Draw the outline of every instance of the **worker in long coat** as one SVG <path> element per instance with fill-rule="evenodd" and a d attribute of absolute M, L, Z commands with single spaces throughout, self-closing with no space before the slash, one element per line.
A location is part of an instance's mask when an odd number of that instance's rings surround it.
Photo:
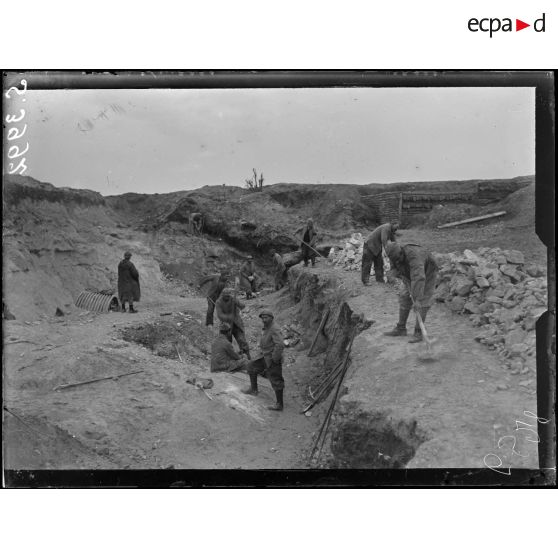
<path fill-rule="evenodd" d="M 274 284 L 275 290 L 280 290 L 286 283 L 286 266 L 281 255 L 274 250 L 272 250 L 271 253 L 273 259 L 274 265 Z"/>
<path fill-rule="evenodd" d="M 300 247 L 302 254 L 305 268 L 308 264 L 308 261 L 311 260 L 313 266 L 315 266 L 316 253 L 315 246 L 317 239 L 317 233 L 314 227 L 312 219 L 308 219 L 306 226 L 302 229 Z"/>
<path fill-rule="evenodd" d="M 219 274 L 215 274 L 204 277 L 200 280 L 199 287 L 201 288 L 208 284 L 209 284 L 207 292 L 207 300 L 208 306 L 206 314 L 206 326 L 213 325 L 214 311 L 216 302 L 223 290 L 226 286 L 228 278 L 228 273 L 224 271 Z"/>
<path fill-rule="evenodd" d="M 121 305 L 121 311 L 126 313 L 126 303 L 129 303 L 129 312 L 134 313 L 138 312 L 134 308 L 133 303 L 140 300 L 140 291 L 139 274 L 135 266 L 131 261 L 132 253 L 128 251 L 124 255 L 124 259 L 118 264 L 118 292 Z"/>
<path fill-rule="evenodd" d="M 233 372 L 242 370 L 246 370 L 247 363 L 247 359 L 235 351 L 231 341 L 231 327 L 227 322 L 221 322 L 219 329 L 219 334 L 212 344 L 211 353 L 211 361 L 210 368 L 211 372 Z"/>
<path fill-rule="evenodd" d="M 384 282 L 384 269 L 382 249 L 386 249 L 388 242 L 394 242 L 398 228 L 398 224 L 385 223 L 376 228 L 367 238 L 363 245 L 361 279 L 363 284 L 368 286 L 369 282 L 371 268 L 373 263 L 374 267 L 375 277 L 377 282 Z"/>
<path fill-rule="evenodd" d="M 229 324 L 231 328 L 231 334 L 236 340 L 241 352 L 245 354 L 250 358 L 249 346 L 245 337 L 244 325 L 239 311 L 244 308 L 244 304 L 236 299 L 231 288 L 224 288 L 216 303 L 216 308 L 217 316 L 221 321 Z"/>
<path fill-rule="evenodd" d="M 283 404 L 284 379 L 282 373 L 282 368 L 284 344 L 283 337 L 279 328 L 274 322 L 274 317 L 273 313 L 269 308 L 261 309 L 259 316 L 263 324 L 263 328 L 260 343 L 261 356 L 247 363 L 247 369 L 250 379 L 250 387 L 241 392 L 251 395 L 258 395 L 257 375 L 262 375 L 269 379 L 276 396 L 276 404 L 267 408 L 276 411 L 283 411 Z"/>
<path fill-rule="evenodd" d="M 240 269 L 239 276 L 239 284 L 240 288 L 246 292 L 246 298 L 248 299 L 252 298 L 254 290 L 256 291 L 258 275 L 256 274 L 256 270 L 254 261 L 252 256 L 248 256 L 246 260 Z"/>
<path fill-rule="evenodd" d="M 402 245 L 395 242 L 388 244 L 386 251 L 392 265 L 398 277 L 402 279 L 402 286 L 399 293 L 399 321 L 393 330 L 384 334 L 390 336 L 407 336 L 406 324 L 411 308 L 415 309 L 424 322 L 431 304 L 432 298 L 436 285 L 438 270 L 437 262 L 431 253 L 419 245 L 415 244 L 408 244 Z M 422 333 L 417 319 L 415 325 L 414 336 L 408 341 L 412 344 L 423 340 Z"/>

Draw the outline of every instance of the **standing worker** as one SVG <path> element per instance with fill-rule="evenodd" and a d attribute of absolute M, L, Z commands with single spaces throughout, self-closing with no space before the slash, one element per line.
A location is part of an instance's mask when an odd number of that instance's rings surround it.
<path fill-rule="evenodd" d="M 393 330 L 383 334 L 389 336 L 407 336 L 406 324 L 411 308 L 419 313 L 424 323 L 429 308 L 436 284 L 438 267 L 435 259 L 431 253 L 417 244 L 410 244 L 400 245 L 396 242 L 388 244 L 386 251 L 391 263 L 397 274 L 404 282 L 399 294 L 399 321 Z M 414 336 L 408 341 L 412 344 L 423 340 L 422 333 L 417 319 L 415 325 Z"/>
<path fill-rule="evenodd" d="M 245 354 L 250 359 L 249 347 L 244 334 L 244 325 L 239 310 L 244 308 L 244 304 L 237 300 L 231 288 L 225 288 L 217 300 L 215 306 L 218 318 L 223 322 L 228 323 L 231 328 L 231 334 L 236 340 L 241 352 Z"/>
<path fill-rule="evenodd" d="M 369 280 L 372 262 L 374 266 L 375 277 L 377 282 L 384 282 L 384 270 L 382 249 L 385 251 L 389 240 L 391 242 L 395 241 L 396 232 L 399 227 L 397 223 L 386 223 L 376 228 L 367 238 L 363 245 L 361 278 L 364 285 L 370 285 Z"/>
<path fill-rule="evenodd" d="M 286 270 L 286 266 L 281 255 L 272 248 L 271 253 L 274 263 L 274 286 L 276 291 L 281 289 L 286 283 L 286 276 L 285 278 Z"/>
<path fill-rule="evenodd" d="M 200 288 L 209 282 L 209 287 L 207 293 L 207 298 L 208 306 L 206 316 L 206 326 L 213 325 L 213 321 L 215 305 L 216 302 L 223 290 L 226 286 L 228 277 L 227 271 L 223 271 L 219 274 L 215 274 L 204 277 L 199 284 Z"/>
<path fill-rule="evenodd" d="M 307 223 L 302 232 L 302 239 L 300 245 L 304 262 L 304 266 L 307 267 L 308 265 L 308 260 L 310 259 L 312 263 L 312 267 L 316 266 L 315 265 L 316 251 L 314 247 L 316 243 L 317 239 L 317 233 L 314 228 L 313 221 L 311 218 L 307 220 Z"/>
<path fill-rule="evenodd" d="M 128 250 L 124 255 L 124 259 L 118 264 L 118 291 L 121 304 L 121 311 L 126 313 L 126 303 L 129 303 L 129 313 L 137 313 L 133 306 L 133 302 L 140 300 L 140 291 L 139 274 L 134 264 L 130 261 L 132 254 Z"/>
<path fill-rule="evenodd" d="M 255 290 L 256 292 L 256 282 L 258 277 L 256 273 L 254 261 L 252 256 L 248 256 L 246 260 L 240 269 L 239 284 L 241 289 L 245 290 L 247 299 L 251 299 Z"/>
<path fill-rule="evenodd" d="M 199 235 L 202 233 L 203 225 L 203 217 L 201 213 L 192 213 L 190 216 L 190 220 L 192 231 L 194 234 Z"/>
<path fill-rule="evenodd" d="M 269 379 L 274 390 L 276 398 L 276 404 L 267 408 L 270 410 L 279 411 L 283 411 L 283 401 L 284 381 L 282 373 L 283 349 L 284 349 L 283 338 L 279 328 L 274 322 L 274 317 L 273 312 L 267 308 L 261 311 L 259 315 L 263 323 L 262 336 L 260 342 L 260 347 L 262 356 L 248 363 L 247 370 L 250 377 L 250 388 L 241 391 L 246 394 L 253 395 L 258 395 L 257 375 L 262 375 Z"/>
<path fill-rule="evenodd" d="M 228 323 L 224 322 L 220 324 L 218 336 L 213 343 L 211 350 L 211 361 L 210 368 L 211 372 L 234 372 L 242 370 L 246 370 L 247 360 L 235 351 L 231 341 L 232 339 L 231 328 Z"/>

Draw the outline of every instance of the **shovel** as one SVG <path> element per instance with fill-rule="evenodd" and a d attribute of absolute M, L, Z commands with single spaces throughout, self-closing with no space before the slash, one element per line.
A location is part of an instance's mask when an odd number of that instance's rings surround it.
<path fill-rule="evenodd" d="M 415 306 L 415 302 L 411 294 L 410 282 L 406 281 L 405 282 L 409 291 L 409 295 L 413 304 L 413 309 L 423 337 L 424 342 L 426 346 L 426 351 L 419 353 L 419 360 L 435 360 L 434 345 L 434 341 L 429 338 L 428 334 L 420 313 L 416 311 Z"/>

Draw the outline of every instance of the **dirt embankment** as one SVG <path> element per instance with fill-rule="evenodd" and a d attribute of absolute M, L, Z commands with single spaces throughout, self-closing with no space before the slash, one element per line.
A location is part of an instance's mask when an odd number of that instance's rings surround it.
<path fill-rule="evenodd" d="M 159 230 L 168 225 L 179 228 L 185 226 L 192 212 L 201 212 L 205 219 L 205 232 L 213 238 L 223 240 L 232 247 L 264 257 L 271 247 L 283 252 L 295 250 L 298 245 L 297 234 L 308 218 L 313 218 L 320 235 L 319 250 L 325 254 L 331 245 L 350 230 L 370 230 L 386 220 L 372 194 L 404 192 L 432 193 L 475 192 L 480 188 L 489 199 L 500 200 L 513 191 L 533 183 L 533 177 L 518 177 L 510 180 L 478 180 L 356 185 L 344 184 L 276 184 L 264 187 L 261 192 L 252 192 L 242 188 L 229 186 L 207 186 L 194 191 L 157 195 L 126 194 L 106 198 L 109 206 L 116 211 L 123 221 L 145 231 Z"/>
<path fill-rule="evenodd" d="M 428 318 L 428 330 L 436 340 L 437 358 L 431 362 L 421 359 L 420 346 L 408 344 L 406 338 L 385 338 L 382 333 L 392 328 L 397 319 L 397 295 L 393 286 L 375 283 L 372 287 L 364 288 L 354 274 L 321 265 L 314 269 L 297 266 L 290 270 L 291 294 L 307 331 L 304 348 L 308 348 L 311 333 L 315 332 L 325 309 L 330 308 L 331 312 L 317 346 L 318 356 L 308 359 L 305 370 L 299 372 L 309 386 L 316 386 L 339 359 L 351 334 L 356 334 L 350 357 L 350 364 L 330 428 L 331 434 L 320 466 L 365 468 L 438 467 L 483 467 L 485 456 L 495 452 L 495 441 L 511 429 L 524 410 L 536 409 L 536 393 L 532 372 L 528 383 L 509 371 L 496 354 L 474 340 L 476 330 L 471 324 L 442 305 L 435 305 Z M 537 467 L 537 451 L 525 440 L 517 443 L 531 451 L 519 451 L 528 457 L 520 458 L 507 447 L 503 457 L 516 467 Z M 316 412 L 321 418 L 328 403 L 321 403 Z"/>
<path fill-rule="evenodd" d="M 74 303 L 79 293 L 86 289 L 101 290 L 116 290 L 118 263 L 127 249 L 133 253 L 132 260 L 140 272 L 140 282 L 144 299 L 155 299 L 159 291 L 170 288 L 167 280 L 172 280 L 175 294 L 187 295 L 195 292 L 195 286 L 203 275 L 225 269 L 237 272 L 243 260 L 244 254 L 216 240 L 191 236 L 178 224 L 166 223 L 161 227 L 143 231 L 134 212 L 116 208 L 96 192 L 56 188 L 28 177 L 11 176 L 5 179 L 4 196 L 3 246 L 5 266 L 3 300 L 17 320 L 30 321 L 55 315 L 57 308 L 66 313 L 75 311 Z M 146 204 L 142 196 L 139 204 Z M 128 199 L 125 206 L 133 203 Z"/>

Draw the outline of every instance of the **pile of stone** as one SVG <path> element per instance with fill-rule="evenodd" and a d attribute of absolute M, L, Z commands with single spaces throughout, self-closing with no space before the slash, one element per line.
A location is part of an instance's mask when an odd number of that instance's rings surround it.
<path fill-rule="evenodd" d="M 333 266 L 342 268 L 349 271 L 360 271 L 361 269 L 363 246 L 365 239 L 361 233 L 353 233 L 350 238 L 344 242 L 344 247 L 341 249 L 333 247 L 331 248 L 328 256 L 328 260 Z M 384 271 L 388 271 L 390 267 L 389 259 L 385 256 L 384 261 Z M 373 267 L 370 275 L 374 274 Z"/>
<path fill-rule="evenodd" d="M 436 300 L 444 303 L 455 312 L 468 315 L 472 323 L 482 329 L 474 338 L 505 357 L 512 374 L 534 372 L 536 368 L 535 352 L 536 348 L 535 324 L 538 318 L 547 308 L 547 293 L 546 270 L 537 264 L 526 264 L 524 256 L 520 251 L 495 248 L 481 248 L 475 253 L 467 249 L 461 254 L 436 254 L 440 267 L 440 281 L 435 294 Z"/>

